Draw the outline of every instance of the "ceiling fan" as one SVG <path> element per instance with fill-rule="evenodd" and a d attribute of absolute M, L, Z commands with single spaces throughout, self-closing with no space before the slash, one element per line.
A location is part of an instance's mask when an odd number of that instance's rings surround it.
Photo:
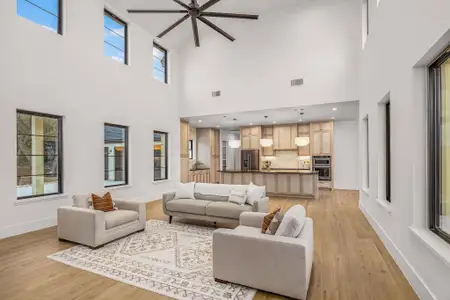
<path fill-rule="evenodd" d="M 206 11 L 207 9 L 216 4 L 222 0 L 211 0 L 200 6 L 196 0 L 189 0 L 191 1 L 188 5 L 179 0 L 172 0 L 183 7 L 183 10 L 128 10 L 129 13 L 184 13 L 184 16 L 158 35 L 158 38 L 162 38 L 176 27 L 191 17 L 191 19 L 194 36 L 195 46 L 200 47 L 200 40 L 197 20 L 199 20 L 231 41 L 235 41 L 235 38 L 205 18 L 207 17 L 228 18 L 257 20 L 259 16 L 257 15 L 244 14 L 213 12 Z"/>

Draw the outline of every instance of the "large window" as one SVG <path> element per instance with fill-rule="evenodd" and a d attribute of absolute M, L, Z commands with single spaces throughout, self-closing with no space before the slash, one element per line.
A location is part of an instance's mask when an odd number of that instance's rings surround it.
<path fill-rule="evenodd" d="M 104 55 L 122 63 L 128 64 L 127 34 L 127 24 L 121 20 L 113 14 L 105 10 L 104 15 Z"/>
<path fill-rule="evenodd" d="M 154 181 L 168 180 L 168 133 L 158 131 L 154 131 Z"/>
<path fill-rule="evenodd" d="M 19 110 L 16 117 L 17 135 L 17 198 L 21 199 L 49 195 L 59 194 L 63 192 L 62 175 L 62 118 L 58 116 L 24 111 Z"/>
<path fill-rule="evenodd" d="M 153 70 L 154 78 L 162 82 L 166 83 L 168 82 L 167 65 L 167 50 L 155 43 L 154 42 L 153 49 Z"/>
<path fill-rule="evenodd" d="M 17 15 L 21 16 L 40 25 L 45 28 L 54 32 L 62 34 L 62 5 L 61 0 L 17 0 Z"/>
<path fill-rule="evenodd" d="M 124 185 L 128 184 L 128 128 L 124 126 L 109 124 L 105 124 L 104 127 L 104 186 L 108 187 Z"/>
<path fill-rule="evenodd" d="M 429 217 L 429 225 L 431 230 L 450 243 L 450 49 L 442 54 L 430 67 L 429 71 L 430 77 L 430 96 L 428 108 L 429 132 L 428 148 L 429 158 L 428 164 L 429 168 L 429 208 L 430 212 Z"/>

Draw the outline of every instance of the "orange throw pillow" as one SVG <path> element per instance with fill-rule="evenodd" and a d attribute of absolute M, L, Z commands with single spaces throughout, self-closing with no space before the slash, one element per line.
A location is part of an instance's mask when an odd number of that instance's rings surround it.
<path fill-rule="evenodd" d="M 262 226 L 261 233 L 266 233 L 266 232 L 275 216 L 281 209 L 281 208 L 276 209 L 276 210 L 269 214 L 264 217 Z"/>
<path fill-rule="evenodd" d="M 114 209 L 112 198 L 110 193 L 108 191 L 103 197 L 97 196 L 99 195 L 92 194 L 92 200 L 93 208 L 96 210 L 100 210 L 106 212 L 115 210 Z"/>

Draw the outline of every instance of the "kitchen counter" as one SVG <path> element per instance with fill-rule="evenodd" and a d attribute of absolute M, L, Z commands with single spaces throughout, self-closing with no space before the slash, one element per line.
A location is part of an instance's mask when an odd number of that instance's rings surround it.
<path fill-rule="evenodd" d="M 231 184 L 248 185 L 252 181 L 255 185 L 266 186 L 266 192 L 268 196 L 291 197 L 311 198 L 316 199 L 318 196 L 318 173 L 310 170 L 293 170 L 257 170 L 253 171 L 231 170 L 219 171 L 220 175 L 220 183 L 225 184 Z"/>

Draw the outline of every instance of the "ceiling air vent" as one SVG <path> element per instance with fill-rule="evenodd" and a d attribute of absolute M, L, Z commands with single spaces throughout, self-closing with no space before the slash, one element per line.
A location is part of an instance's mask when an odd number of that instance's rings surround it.
<path fill-rule="evenodd" d="M 294 79 L 292 80 L 291 81 L 291 87 L 293 87 L 303 85 L 304 81 L 303 79 Z"/>
<path fill-rule="evenodd" d="M 212 93 L 212 97 L 220 97 L 221 95 L 221 91 L 213 91 Z"/>

